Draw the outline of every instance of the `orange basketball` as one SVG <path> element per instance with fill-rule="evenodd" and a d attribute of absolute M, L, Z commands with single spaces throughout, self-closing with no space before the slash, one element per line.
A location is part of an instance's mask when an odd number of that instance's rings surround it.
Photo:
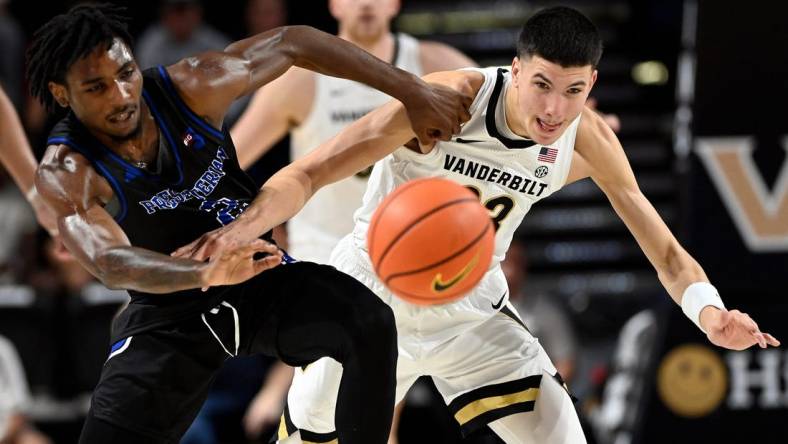
<path fill-rule="evenodd" d="M 397 188 L 382 201 L 372 218 L 367 235 L 367 247 L 376 273 L 381 280 L 394 294 L 411 303 L 422 305 L 444 304 L 459 299 L 479 282 L 489 267 L 494 247 L 494 229 L 488 212 L 480 203 L 477 196 L 467 188 L 449 180 L 437 178 L 426 178 L 411 181 Z"/>

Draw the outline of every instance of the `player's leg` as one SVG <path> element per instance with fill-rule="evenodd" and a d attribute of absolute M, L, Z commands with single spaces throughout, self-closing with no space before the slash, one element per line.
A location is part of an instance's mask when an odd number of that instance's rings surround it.
<path fill-rule="evenodd" d="M 342 364 L 343 369 L 338 391 L 335 421 L 339 441 L 344 444 L 365 443 L 385 443 L 388 436 L 394 403 L 395 373 L 397 351 L 394 318 L 390 308 L 359 282 L 329 266 L 307 263 L 292 263 L 261 273 L 255 283 L 245 286 L 240 311 L 242 315 L 241 330 L 251 329 L 244 334 L 247 352 L 273 352 L 288 365 L 299 366 L 310 364 L 322 357 L 328 356 Z"/>
<path fill-rule="evenodd" d="M 506 443 L 585 443 L 577 416 L 568 393 L 554 376 L 556 371 L 540 344 L 528 331 L 511 306 L 507 304 L 501 311 L 480 325 L 459 335 L 433 352 L 430 359 L 438 362 L 430 367 L 444 369 L 432 375 L 436 386 L 444 397 L 452 414 L 458 422 L 465 436 L 489 424 Z"/>
<path fill-rule="evenodd" d="M 586 442 L 578 417 L 571 399 L 567 392 L 556 380 L 545 373 L 542 378 L 534 410 L 530 412 L 526 412 L 509 415 L 489 423 L 489 427 L 507 444 L 582 444 Z"/>
<path fill-rule="evenodd" d="M 335 422 L 336 401 L 343 367 L 333 359 L 323 358 L 304 368 L 297 368 L 287 399 L 287 403 L 277 434 L 279 444 L 298 444 L 302 442 L 317 443 L 335 443 L 337 438 Z M 400 357 L 397 366 L 397 388 L 394 396 L 397 403 L 401 403 L 409 389 L 420 375 L 416 363 L 406 358 Z"/>
<path fill-rule="evenodd" d="M 87 444 L 101 443 L 124 444 L 128 443 L 161 444 L 178 442 L 197 414 L 206 396 L 213 377 L 222 363 L 228 356 L 199 317 L 199 315 L 170 327 L 162 328 L 125 338 L 114 345 L 113 350 L 103 368 L 100 380 L 93 393 L 90 411 L 86 420 L 79 442 Z M 215 324 L 215 328 L 224 330 L 224 326 Z"/>

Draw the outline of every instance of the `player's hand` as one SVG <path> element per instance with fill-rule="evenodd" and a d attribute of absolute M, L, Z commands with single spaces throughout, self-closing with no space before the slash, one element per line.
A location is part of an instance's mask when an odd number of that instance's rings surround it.
<path fill-rule="evenodd" d="M 261 435 L 265 428 L 279 421 L 281 415 L 284 407 L 282 399 L 272 395 L 263 389 L 253 400 L 247 410 L 243 418 L 243 424 L 247 437 L 251 439 L 256 439 Z"/>
<path fill-rule="evenodd" d="M 171 256 L 176 257 L 193 259 L 199 261 L 205 261 L 218 251 L 235 248 L 239 246 L 245 245 L 258 238 L 247 233 L 243 226 L 236 221 L 206 233 L 188 244 L 181 247 L 171 253 Z"/>
<path fill-rule="evenodd" d="M 460 126 L 470 119 L 469 109 L 473 98 L 442 85 L 426 83 L 416 88 L 407 101 L 403 101 L 413 130 L 422 145 L 430 146 L 438 140 L 450 140 L 452 135 L 460 133 Z"/>
<path fill-rule="evenodd" d="M 255 239 L 247 244 L 239 244 L 213 251 L 208 262 L 202 272 L 201 279 L 204 291 L 213 286 L 232 285 L 244 282 L 262 272 L 278 265 L 282 262 L 282 251 L 274 245 L 261 239 Z M 265 256 L 258 259 L 254 257 L 261 254 Z"/>
<path fill-rule="evenodd" d="M 733 350 L 743 350 L 757 343 L 762 349 L 771 346 L 779 346 L 781 342 L 769 334 L 761 332 L 758 326 L 748 315 L 737 310 L 722 310 L 708 306 L 701 312 L 700 321 L 707 334 L 708 338 L 713 344 Z"/>
<path fill-rule="evenodd" d="M 50 236 L 54 237 L 58 235 L 58 228 L 56 218 L 54 213 L 44 201 L 43 199 L 33 187 L 28 193 L 27 196 L 28 201 L 35 213 L 36 219 L 41 226 L 46 229 Z"/>

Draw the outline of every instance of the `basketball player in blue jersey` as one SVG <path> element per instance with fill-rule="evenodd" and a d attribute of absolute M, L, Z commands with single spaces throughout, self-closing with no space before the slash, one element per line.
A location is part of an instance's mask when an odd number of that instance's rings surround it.
<path fill-rule="evenodd" d="M 525 23 L 511 69 L 488 68 L 439 73 L 426 77 L 475 98 L 468 121 L 457 138 L 427 146 L 400 147 L 414 138 L 403 107 L 394 101 L 365 116 L 321 147 L 277 173 L 265 184 L 257 201 L 247 211 L 264 216 L 229 224 L 178 250 L 177 254 L 200 260 L 226 244 L 250 240 L 292 216 L 310 196 L 324 185 L 353 174 L 378 161 L 372 173 L 362 207 L 355 213 L 355 230 L 332 251 L 331 264 L 359 279 L 394 309 L 398 332 L 397 401 L 418 376 L 430 375 L 465 434 L 487 424 L 505 443 L 564 444 L 585 442 L 574 407 L 547 355 L 507 301 L 507 285 L 500 265 L 516 229 L 532 205 L 567 184 L 589 177 L 599 186 L 651 262 L 668 294 L 715 345 L 738 350 L 757 344 L 762 347 L 780 345 L 774 337 L 762 331 L 746 313 L 727 309 L 700 266 L 680 245 L 640 190 L 618 139 L 600 116 L 584 106 L 596 78 L 603 45 L 595 26 L 582 13 L 560 6 L 540 11 Z M 472 188 L 489 209 L 497 233 L 492 263 L 480 283 L 461 300 L 445 305 L 426 307 L 411 305 L 390 293 L 374 274 L 366 248 L 366 230 L 377 204 L 398 185 L 420 177 L 446 177 Z M 337 374 L 307 372 L 299 383 L 310 384 L 315 400 L 327 394 L 320 391 Z M 332 418 L 323 416 L 294 426 L 306 431 L 311 423 L 330 423 Z M 310 411 L 312 415 L 330 415 L 330 411 L 312 410 L 308 404 L 288 408 Z M 297 433 L 282 442 L 299 442 Z"/>
<path fill-rule="evenodd" d="M 385 443 L 393 409 L 396 340 L 392 312 L 359 282 L 331 267 L 307 262 L 292 263 L 270 240 L 270 232 L 216 251 L 207 261 L 171 257 L 168 253 L 190 240 L 230 222 L 259 215 L 245 212 L 259 191 L 239 167 L 230 134 L 223 125 L 223 116 L 234 99 L 255 90 L 295 65 L 364 82 L 404 101 L 425 144 L 450 137 L 468 117 L 469 98 L 442 86 L 432 86 L 373 57 L 345 41 L 307 27 L 282 27 L 232 44 L 223 51 L 210 52 L 140 72 L 131 51 L 129 34 L 120 10 L 110 5 L 81 5 L 49 21 L 36 34 L 28 53 L 28 76 L 32 93 L 49 109 L 62 106 L 69 114 L 54 127 L 35 184 L 55 213 L 63 242 L 85 267 L 109 287 L 129 289 L 132 301 L 113 323 L 111 354 L 103 369 L 81 437 L 81 443 L 177 443 L 199 409 L 217 369 L 228 356 L 268 353 L 291 365 L 305 365 L 328 355 L 344 365 L 337 412 L 337 428 L 343 443 Z"/>

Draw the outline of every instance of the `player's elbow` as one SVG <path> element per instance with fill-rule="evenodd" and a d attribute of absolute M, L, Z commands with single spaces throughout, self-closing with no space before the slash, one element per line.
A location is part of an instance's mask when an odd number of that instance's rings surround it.
<path fill-rule="evenodd" d="M 277 28 L 272 41 L 277 46 L 277 50 L 295 61 L 303 60 L 308 57 L 309 40 L 319 38 L 316 34 L 320 32 L 311 26 L 303 25 L 289 25 Z"/>
<path fill-rule="evenodd" d="M 124 267 L 119 267 L 115 252 L 111 249 L 107 249 L 98 253 L 93 260 L 93 266 L 89 271 L 105 286 L 110 289 L 126 289 L 128 272 L 124 272 Z"/>

